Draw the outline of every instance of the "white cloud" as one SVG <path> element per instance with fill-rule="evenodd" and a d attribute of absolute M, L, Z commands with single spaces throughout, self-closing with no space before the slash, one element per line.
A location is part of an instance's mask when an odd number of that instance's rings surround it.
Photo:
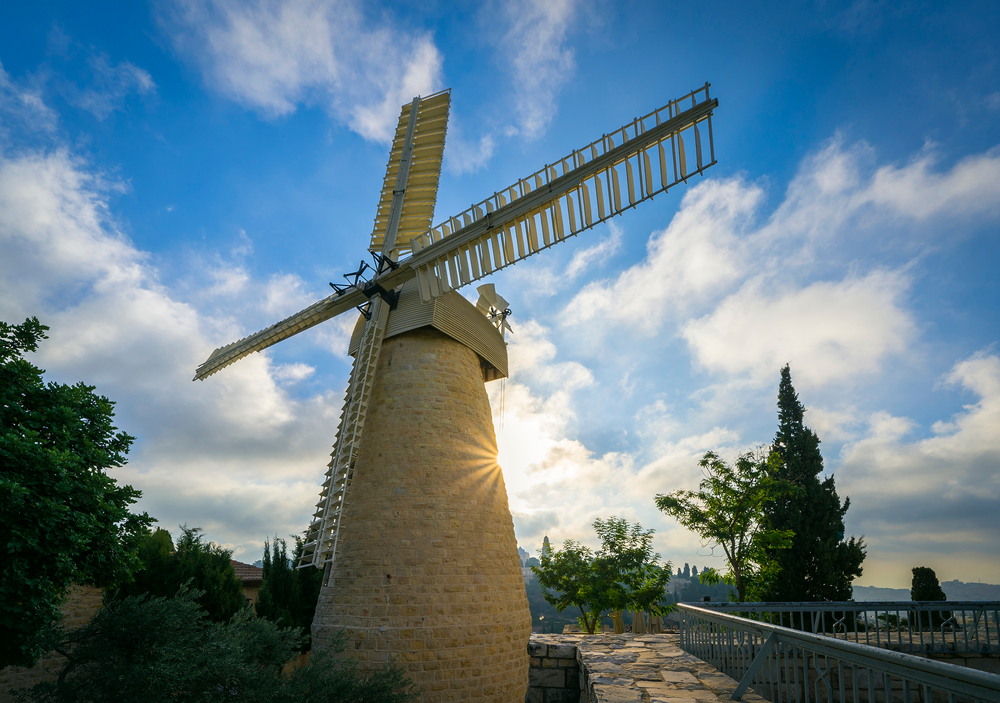
<path fill-rule="evenodd" d="M 738 293 L 728 297 L 710 314 L 686 324 L 682 333 L 698 363 L 714 371 L 721 371 L 732 376 L 746 374 L 762 381 L 770 381 L 778 368 L 790 362 L 796 370 L 796 379 L 802 386 L 819 385 L 855 375 L 874 373 L 886 357 L 903 352 L 914 333 L 914 323 L 900 304 L 908 285 L 906 278 L 896 273 L 876 271 L 861 279 L 847 279 L 836 283 L 821 282 L 771 295 L 764 293 L 759 279 L 750 280 Z"/>
<path fill-rule="evenodd" d="M 598 281 L 585 286 L 566 309 L 566 324 L 594 321 L 608 327 L 629 327 L 650 335 L 658 330 L 663 320 L 694 304 L 716 296 L 740 277 L 744 268 L 742 246 L 739 236 L 763 196 L 762 190 L 736 179 L 723 181 L 708 180 L 689 190 L 683 199 L 681 209 L 665 230 L 654 232 L 647 243 L 647 255 L 644 261 L 625 270 L 613 281 Z"/>
<path fill-rule="evenodd" d="M 391 139 L 401 106 L 417 95 L 428 95 L 440 88 L 442 58 L 430 34 L 377 22 L 365 16 L 365 5 L 355 0 L 292 0 L 240 2 L 233 0 L 178 0 L 161 20 L 179 52 L 197 62 L 208 84 L 226 96 L 271 118 L 293 113 L 299 104 L 316 104 L 324 106 L 365 138 L 383 141 Z"/>
<path fill-rule="evenodd" d="M 905 165 L 875 168 L 873 150 L 863 142 L 847 147 L 838 135 L 806 159 L 771 216 L 757 224 L 765 193 L 761 187 L 738 178 L 705 181 L 687 192 L 669 226 L 650 235 L 646 257 L 611 280 L 587 284 L 564 310 L 567 326 L 587 321 L 590 334 L 600 339 L 623 334 L 651 337 L 676 327 L 698 364 L 731 380 L 745 376 L 757 382 L 765 381 L 790 360 L 803 384 L 822 384 L 877 371 L 887 359 L 902 354 L 915 337 L 916 325 L 906 307 L 910 262 L 904 259 L 893 267 L 861 268 L 874 236 L 887 246 L 904 241 L 912 256 L 922 242 L 936 246 L 934 228 L 917 228 L 934 217 L 990 218 L 1000 211 L 1000 151 L 995 149 L 963 159 L 946 171 L 933 171 L 935 159 L 927 152 Z"/>
<path fill-rule="evenodd" d="M 900 214 L 915 218 L 924 218 L 941 215 L 974 215 L 1000 212 L 1000 146 L 986 152 L 962 159 L 947 172 L 937 173 L 931 170 L 939 159 L 935 153 L 924 153 L 904 167 L 886 165 L 877 170 L 870 188 L 862 197 L 877 205 L 894 209 Z"/>
<path fill-rule="evenodd" d="M 276 366 L 273 373 L 275 378 L 279 381 L 287 383 L 295 383 L 305 379 L 313 375 L 315 371 L 314 367 L 301 363 L 293 363 Z"/>
<path fill-rule="evenodd" d="M 299 532 L 307 522 L 328 453 L 340 400 L 330 393 L 295 401 L 278 385 L 308 378 L 313 369 L 301 363 L 275 367 L 266 355 L 253 355 L 205 383 L 191 383 L 192 371 L 218 343 L 239 337 L 241 332 L 229 317 L 210 317 L 164 288 L 148 257 L 121 233 L 109 211 L 108 200 L 121 186 L 101 180 L 63 149 L 11 157 L 0 156 L 0 318 L 14 323 L 34 314 L 52 328 L 36 359 L 54 381 L 86 381 L 117 402 L 118 426 L 139 437 L 128 465 L 113 474 L 145 492 L 140 507 L 161 519 L 168 530 L 183 522 L 207 528 L 212 539 L 236 545 L 237 557 L 257 558 L 256 540 L 267 534 Z M 297 289 L 272 279 L 273 292 L 260 303 L 265 306 L 293 305 L 288 293 Z M 211 288 L 194 297 L 210 305 L 214 295 Z M 242 271 L 229 277 L 245 281 Z"/>
<path fill-rule="evenodd" d="M 837 475 L 841 495 L 849 494 L 853 500 L 849 517 L 869 535 L 871 572 L 865 574 L 865 581 L 872 584 L 890 573 L 924 563 L 960 568 L 957 561 L 987 557 L 995 565 L 1000 557 L 1000 523 L 995 519 L 1000 506 L 1000 432 L 1000 356 L 983 351 L 957 363 L 945 377 L 945 387 L 956 387 L 977 398 L 949 420 L 932 423 L 932 436 L 919 437 L 919 423 L 881 411 L 870 414 L 863 438 L 845 445 Z M 996 579 L 997 571 L 995 567 L 981 575 Z"/>
<path fill-rule="evenodd" d="M 483 134 L 478 141 L 467 141 L 453 123 L 449 128 L 448 142 L 444 157 L 446 169 L 452 174 L 457 175 L 479 171 L 487 164 L 494 154 L 496 149 L 496 138 L 491 134 Z"/>
<path fill-rule="evenodd" d="M 609 236 L 589 247 L 577 250 L 571 259 L 564 272 L 565 278 L 572 279 L 577 277 L 595 263 L 605 261 L 616 253 L 620 248 L 623 231 L 615 222 L 608 222 L 610 232 Z"/>
<path fill-rule="evenodd" d="M 30 133 L 36 131 L 49 132 L 55 129 L 58 120 L 56 114 L 45 104 L 40 91 L 13 81 L 0 62 L 0 140 L 6 140 L 9 136 L 9 130 L 15 128 Z"/>
<path fill-rule="evenodd" d="M 105 55 L 94 55 L 89 61 L 93 76 L 93 83 L 87 88 L 82 90 L 76 89 L 71 90 L 69 97 L 71 103 L 90 112 L 101 121 L 116 110 L 121 109 L 126 98 L 131 94 L 148 94 L 156 91 L 156 85 L 147 71 L 138 67 L 127 61 L 113 65 Z"/>
<path fill-rule="evenodd" d="M 309 306 L 317 300 L 316 294 L 306 291 L 304 281 L 295 274 L 275 274 L 268 280 L 263 289 L 264 293 L 262 307 L 265 313 L 271 317 L 283 318 L 295 313 Z"/>
<path fill-rule="evenodd" d="M 697 537 L 662 517 L 654 505 L 653 495 L 679 488 L 695 488 L 700 477 L 697 460 L 704 451 L 736 446 L 738 435 L 722 427 L 685 437 L 673 422 L 666 432 L 662 414 L 641 412 L 655 425 L 643 434 L 653 438 L 656 459 L 642 467 L 633 451 L 595 452 L 579 434 L 575 409 L 580 403 L 578 392 L 591 388 L 595 382 L 591 371 L 577 362 L 558 361 L 558 350 L 549 338 L 549 331 L 532 319 L 521 324 L 508 349 L 512 374 L 501 394 L 501 382 L 488 385 L 503 471 L 519 545 L 537 552 L 546 533 L 556 546 L 569 538 L 596 546 L 592 524 L 595 519 L 615 515 L 657 530 L 655 545 L 665 559 L 679 553 L 694 554 L 701 547 Z"/>
<path fill-rule="evenodd" d="M 501 15 L 507 26 L 504 36 L 497 43 L 499 59 L 504 66 L 509 66 L 513 84 L 516 119 L 520 134 L 529 139 L 537 138 L 556 115 L 556 94 L 561 87 L 572 79 L 575 69 L 574 51 L 567 46 L 568 34 L 578 10 L 578 0 L 514 0 L 502 4 Z"/>

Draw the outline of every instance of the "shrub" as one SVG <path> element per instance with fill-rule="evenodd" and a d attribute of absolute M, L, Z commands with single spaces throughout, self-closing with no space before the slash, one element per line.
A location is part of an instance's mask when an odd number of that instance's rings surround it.
<path fill-rule="evenodd" d="M 128 597 L 109 603 L 82 629 L 63 633 L 57 650 L 68 658 L 56 682 L 43 683 L 21 693 L 20 701 L 91 703 L 119 702 L 172 703 L 239 701 L 243 703 L 403 703 L 414 698 L 413 686 L 400 668 L 387 667 L 366 673 L 358 671 L 352 660 L 338 657 L 335 652 L 315 655 L 310 664 L 283 675 L 282 667 L 293 658 L 304 633 L 298 628 L 280 628 L 276 623 L 255 617 L 251 607 L 244 608 L 227 623 L 213 622 L 197 602 L 202 593 L 184 584 L 172 599 L 145 595 Z"/>

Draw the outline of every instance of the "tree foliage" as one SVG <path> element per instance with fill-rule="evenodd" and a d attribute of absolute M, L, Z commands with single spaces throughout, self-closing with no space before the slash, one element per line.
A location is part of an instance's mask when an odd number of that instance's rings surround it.
<path fill-rule="evenodd" d="M 743 453 L 731 467 L 714 452 L 707 452 L 699 463 L 705 473 L 697 491 L 677 490 L 665 495 L 657 495 L 655 500 L 658 508 L 701 536 L 706 547 L 723 549 L 729 571 L 722 575 L 712 568 L 703 568 L 701 578 L 702 583 L 713 584 L 723 581 L 733 586 L 738 602 L 745 602 L 748 596 L 754 599 L 777 574 L 777 566 L 770 552 L 786 547 L 792 538 L 791 531 L 770 529 L 766 525 L 764 506 L 789 492 L 789 486 L 773 476 L 772 464 L 777 458 L 759 451 Z"/>
<path fill-rule="evenodd" d="M 256 610 L 258 616 L 267 618 L 283 627 L 298 627 L 309 633 L 322 583 L 322 570 L 311 566 L 299 569 L 294 568 L 289 562 L 285 540 L 275 537 L 273 545 L 266 539 L 263 560 L 263 581 L 257 597 Z M 297 564 L 304 548 L 304 541 L 299 537 L 295 537 L 296 547 L 291 563 Z M 309 648 L 309 637 L 302 644 L 303 651 Z"/>
<path fill-rule="evenodd" d="M 926 567 L 914 567 L 912 571 L 911 594 L 911 601 L 946 601 L 947 597 L 940 585 L 933 569 Z M 951 611 L 915 611 L 910 614 L 910 625 L 923 630 L 939 627 L 951 618 Z"/>
<path fill-rule="evenodd" d="M 640 524 L 631 525 L 624 519 L 611 517 L 606 520 L 596 519 L 593 526 L 603 545 L 596 553 L 578 542 L 567 540 L 562 550 L 542 549 L 540 565 L 531 567 L 543 590 L 545 599 L 560 612 L 571 606 L 579 607 L 581 613 L 580 624 L 587 633 L 594 634 L 603 612 L 610 610 L 638 610 L 662 615 L 669 609 L 660 605 L 671 573 L 670 562 L 658 565 L 659 554 L 652 551 L 652 537 L 654 530 L 643 531 Z"/>
<path fill-rule="evenodd" d="M 947 596 L 941 587 L 933 569 L 926 567 L 914 567 L 912 570 L 911 592 L 911 601 L 943 601 L 947 600 Z"/>
<path fill-rule="evenodd" d="M 402 703 L 413 698 L 412 686 L 401 669 L 388 667 L 365 674 L 358 671 L 351 660 L 340 659 L 331 654 L 316 654 L 309 665 L 282 675 L 282 668 L 292 659 L 303 636 L 299 628 L 282 628 L 269 620 L 256 618 L 248 605 L 225 624 L 212 620 L 199 605 L 200 592 L 183 586 L 173 598 L 130 596 L 107 605 L 82 629 L 63 633 L 58 648 L 68 659 L 56 682 L 42 683 L 23 693 L 25 699 L 36 702 L 111 703 L 138 701 L 145 703 L 212 703 L 230 701 L 245 703 Z"/>
<path fill-rule="evenodd" d="M 199 602 L 212 620 L 226 622 L 246 605 L 240 582 L 230 561 L 231 552 L 213 543 L 205 543 L 201 529 L 181 526 L 181 533 L 175 548 L 169 532 L 160 528 L 147 535 L 139 549 L 142 566 L 131 581 L 108 593 L 105 600 L 110 600 L 146 594 L 153 596 L 172 597 L 183 585 L 188 584 L 200 592 Z"/>
<path fill-rule="evenodd" d="M 789 366 L 782 368 L 778 395 L 779 425 L 772 447 L 778 458 L 774 468 L 774 476 L 796 486 L 796 490 L 773 501 L 767 508 L 767 524 L 770 529 L 792 531 L 794 535 L 790 548 L 770 552 L 780 568 L 781 577 L 771 582 L 764 596 L 767 601 L 846 601 L 852 598 L 851 581 L 861 575 L 865 551 L 863 538 L 845 540 L 844 516 L 850 505 L 849 497 L 842 504 L 836 491 L 833 475 L 822 479 L 823 463 L 818 436 L 804 424 L 804 409 L 792 385 Z"/>
<path fill-rule="evenodd" d="M 20 325 L 0 324 L 0 545 L 0 667 L 12 664 L 31 666 L 48 648 L 45 631 L 61 617 L 60 606 L 71 583 L 109 586 L 126 579 L 138 565 L 136 549 L 152 518 L 128 510 L 142 494 L 130 486 L 117 484 L 106 472 L 124 464 L 133 438 L 112 425 L 114 403 L 83 383 L 69 385 L 43 381 L 43 371 L 22 357 L 37 350 L 47 328 L 31 317 Z"/>

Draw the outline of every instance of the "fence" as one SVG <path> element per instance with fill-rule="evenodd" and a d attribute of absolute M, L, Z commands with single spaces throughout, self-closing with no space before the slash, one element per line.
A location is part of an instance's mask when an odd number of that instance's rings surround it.
<path fill-rule="evenodd" d="M 739 700 L 751 685 L 755 693 L 774 703 L 996 703 L 1000 700 L 1000 676 L 856 642 L 786 627 L 710 609 L 680 603 L 680 647 L 740 682 L 731 698 Z M 739 612 L 749 612 L 744 604 L 738 604 Z M 779 612 L 774 604 L 767 604 L 770 612 Z"/>
<path fill-rule="evenodd" d="M 1000 601 L 902 601 L 894 602 L 761 603 L 702 603 L 701 607 L 717 612 L 725 612 L 758 621 L 904 652 L 987 653 L 1000 654 Z"/>

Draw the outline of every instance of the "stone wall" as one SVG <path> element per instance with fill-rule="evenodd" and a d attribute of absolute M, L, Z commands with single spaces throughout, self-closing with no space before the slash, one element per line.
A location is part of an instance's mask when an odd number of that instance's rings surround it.
<path fill-rule="evenodd" d="M 16 699 L 10 693 L 11 689 L 29 688 L 38 683 L 55 680 L 65 661 L 64 657 L 54 652 L 49 652 L 42 657 L 34 667 L 26 668 L 10 666 L 0 670 L 0 703 L 11 703 Z M 88 622 L 102 605 L 103 590 L 92 586 L 72 586 L 62 609 L 64 625 L 71 629 L 79 628 Z"/>
<path fill-rule="evenodd" d="M 526 703 L 684 703 L 728 703 L 737 683 L 710 665 L 679 649 L 677 634 L 635 635 L 634 634 L 594 634 L 532 635 L 528 648 L 531 665 Z M 767 703 L 764 699 L 749 691 L 743 695 L 742 703 Z"/>
<path fill-rule="evenodd" d="M 528 643 L 529 667 L 529 686 L 525 703 L 578 703 L 581 698 L 582 681 L 578 656 L 578 648 L 575 642 L 568 642 L 554 636 L 532 635 Z"/>

